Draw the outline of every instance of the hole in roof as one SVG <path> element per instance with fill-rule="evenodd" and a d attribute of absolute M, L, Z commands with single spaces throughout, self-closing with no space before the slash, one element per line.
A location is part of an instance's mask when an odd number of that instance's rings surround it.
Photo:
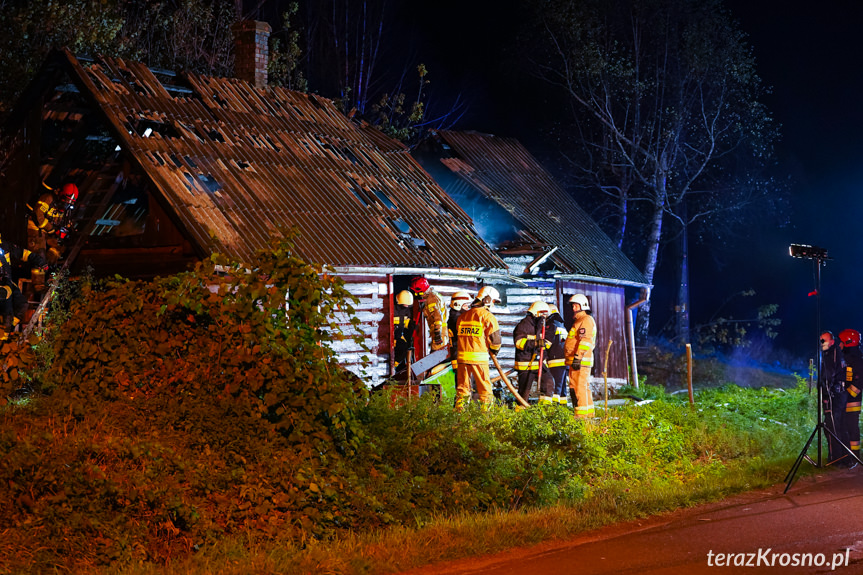
<path fill-rule="evenodd" d="M 181 168 L 184 166 L 183 164 L 176 155 L 172 153 L 171 155 L 170 153 L 170 158 L 175 165 L 176 167 Z"/>
<path fill-rule="evenodd" d="M 213 100 L 223 108 L 227 108 L 229 103 L 216 92 L 214 91 L 212 95 Z"/>
<path fill-rule="evenodd" d="M 140 118 L 134 122 L 134 130 L 137 135 L 144 137 L 148 137 L 154 132 L 158 133 L 165 138 L 180 138 L 179 132 L 170 124 L 143 118 Z"/>
<path fill-rule="evenodd" d="M 197 164 L 194 161 L 190 156 L 186 155 L 184 158 L 188 165 L 193 168 L 197 168 Z"/>
<path fill-rule="evenodd" d="M 221 184 L 210 175 L 198 174 L 198 178 L 204 186 L 208 192 L 213 193 L 219 192 L 222 188 Z"/>
<path fill-rule="evenodd" d="M 396 205 L 382 190 L 376 189 L 371 189 L 374 193 L 388 208 L 392 209 L 396 209 Z"/>
<path fill-rule="evenodd" d="M 353 187 L 348 188 L 361 204 L 362 205 L 366 207 L 370 207 L 368 202 L 361 194 L 358 190 Z"/>
<path fill-rule="evenodd" d="M 154 161 L 154 163 L 158 163 L 160 166 L 164 166 L 166 163 L 164 159 L 158 152 L 152 152 L 151 157 Z"/>
<path fill-rule="evenodd" d="M 354 164 L 358 164 L 362 166 L 363 164 L 361 160 L 347 147 L 341 149 L 342 154 L 350 160 Z"/>
<path fill-rule="evenodd" d="M 234 160 L 235 164 L 241 169 L 245 170 L 249 168 L 250 168 L 250 164 L 246 162 L 238 160 Z"/>
<path fill-rule="evenodd" d="M 280 152 L 281 148 L 277 145 L 275 143 L 267 134 L 266 138 L 273 150 L 277 151 L 275 152 Z"/>
<path fill-rule="evenodd" d="M 411 229 L 408 223 L 403 220 L 398 218 L 390 219 L 398 231 L 404 234 L 410 234 Z"/>
<path fill-rule="evenodd" d="M 222 142 L 220 143 L 225 143 L 225 139 L 224 138 L 220 132 L 214 129 L 211 129 L 208 133 L 209 138 L 215 141 Z"/>

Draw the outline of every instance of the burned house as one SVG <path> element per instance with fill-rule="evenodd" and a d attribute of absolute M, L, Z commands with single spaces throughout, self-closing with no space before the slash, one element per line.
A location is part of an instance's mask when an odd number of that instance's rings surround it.
<path fill-rule="evenodd" d="M 594 385 L 602 382 L 604 373 L 611 387 L 628 382 L 635 361 L 632 340 L 632 310 L 637 303 L 626 305 L 626 289 L 639 294 L 650 287 L 643 275 L 577 203 L 517 140 L 473 132 L 439 131 L 413 153 L 423 166 L 473 220 L 479 234 L 507 263 L 509 271 L 522 284 L 501 286 L 505 307 L 498 315 L 505 341 L 511 345 L 513 327 L 524 315 L 528 306 L 537 299 L 556 304 L 568 327 L 572 315 L 568 300 L 571 295 L 583 292 L 589 299 L 598 328 L 593 375 Z M 513 348 L 509 347 L 500 352 L 505 364 L 512 361 Z"/>
<path fill-rule="evenodd" d="M 463 288 L 475 293 L 479 282 L 507 282 L 506 264 L 477 236 L 470 218 L 411 157 L 407 148 L 373 128 L 351 121 L 327 99 L 276 87 L 257 87 L 250 81 L 151 70 L 139 63 L 112 58 L 86 59 L 58 50 L 45 63 L 5 125 L 0 144 L 0 208 L 4 236 L 23 246 L 27 239 L 28 204 L 43 184 L 53 187 L 73 181 L 80 190 L 71 225 L 67 263 L 75 273 L 89 266 L 95 274 L 145 278 L 178 272 L 212 253 L 222 253 L 241 263 L 292 228 L 299 230 L 294 252 L 306 260 L 333 266 L 361 302 L 356 308 L 372 359 L 365 366 L 365 378 L 371 385 L 392 373 L 390 350 L 394 293 L 406 287 L 413 276 L 424 275 L 444 295 Z M 362 350 L 348 340 L 339 351 L 343 363 L 360 372 Z"/>

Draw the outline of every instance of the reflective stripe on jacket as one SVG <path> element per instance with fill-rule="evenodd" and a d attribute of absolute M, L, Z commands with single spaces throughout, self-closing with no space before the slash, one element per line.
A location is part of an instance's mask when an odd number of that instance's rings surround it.
<path fill-rule="evenodd" d="M 582 367 L 592 367 L 593 363 L 593 353 L 597 332 L 596 324 L 594 319 L 590 315 L 583 311 L 578 311 L 576 315 L 565 342 L 565 365 L 572 365 L 573 359 L 579 358 Z"/>
<path fill-rule="evenodd" d="M 499 324 L 494 315 L 486 308 L 480 305 L 479 307 L 473 307 L 462 313 L 457 322 L 458 340 L 457 362 L 467 364 L 487 364 L 489 360 L 489 352 L 497 353 L 501 346 L 501 337 Z"/>

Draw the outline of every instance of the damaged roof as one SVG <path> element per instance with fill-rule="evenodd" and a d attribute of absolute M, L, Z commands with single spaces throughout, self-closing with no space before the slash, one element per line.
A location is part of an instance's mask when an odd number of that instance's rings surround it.
<path fill-rule="evenodd" d="M 527 229 L 529 238 L 534 243 L 543 242 L 549 250 L 558 247 L 552 258 L 564 274 L 616 281 L 638 286 L 648 286 L 646 278 L 578 204 L 517 140 L 472 132 L 440 131 L 436 135 L 449 149 L 447 156 L 439 159 L 448 169 L 487 198 L 496 202 Z"/>
<path fill-rule="evenodd" d="M 175 75 L 151 70 L 142 64 L 116 58 L 80 59 L 65 50 L 52 56 L 68 73 L 75 87 L 102 112 L 111 132 L 129 158 L 137 164 L 169 208 L 170 215 L 202 255 L 218 252 L 243 261 L 294 225 L 301 233 L 295 244 L 298 254 L 310 261 L 339 266 L 432 267 L 474 269 L 506 266 L 477 235 L 471 219 L 410 156 L 407 148 L 370 127 L 352 122 L 326 98 L 275 87 L 259 89 L 244 81 L 191 74 Z"/>

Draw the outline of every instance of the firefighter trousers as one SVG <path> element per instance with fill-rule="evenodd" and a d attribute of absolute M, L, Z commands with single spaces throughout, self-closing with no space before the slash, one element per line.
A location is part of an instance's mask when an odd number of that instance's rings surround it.
<path fill-rule="evenodd" d="M 560 366 L 558 367 L 553 367 L 548 369 L 554 380 L 554 390 L 553 394 L 566 399 L 567 394 L 566 375 L 568 370 L 566 366 Z"/>
<path fill-rule="evenodd" d="M 575 400 L 574 412 L 576 417 L 581 418 L 590 418 L 594 417 L 595 413 L 589 381 L 591 367 L 582 367 L 577 369 L 570 367 L 569 382 L 569 386 L 573 393 Z"/>
<path fill-rule="evenodd" d="M 846 392 L 846 396 L 848 400 L 845 410 L 844 425 L 848 438 L 848 444 L 851 450 L 859 457 L 860 451 L 860 434 L 859 421 L 861 406 L 861 402 L 860 397 L 852 397 Z"/>
<path fill-rule="evenodd" d="M 489 368 L 487 363 L 483 364 L 467 364 L 460 360 L 457 365 L 456 378 L 456 409 L 460 410 L 469 402 L 471 395 L 471 381 L 472 379 L 476 387 L 480 403 L 486 405 L 490 405 L 493 400 L 492 388 Z"/>
<path fill-rule="evenodd" d="M 838 393 L 831 394 L 827 391 L 823 391 L 823 408 L 825 428 L 832 432 L 827 434 L 828 442 L 828 461 L 834 461 L 847 455 L 843 445 L 849 446 L 849 441 L 847 431 L 845 427 L 845 413 L 848 396 L 846 392 L 843 390 Z"/>
<path fill-rule="evenodd" d="M 518 393 L 526 402 L 534 384 L 537 380 L 538 370 L 520 370 L 518 373 Z M 550 401 L 554 388 L 554 380 L 548 369 L 543 369 L 539 391 L 540 401 Z"/>

